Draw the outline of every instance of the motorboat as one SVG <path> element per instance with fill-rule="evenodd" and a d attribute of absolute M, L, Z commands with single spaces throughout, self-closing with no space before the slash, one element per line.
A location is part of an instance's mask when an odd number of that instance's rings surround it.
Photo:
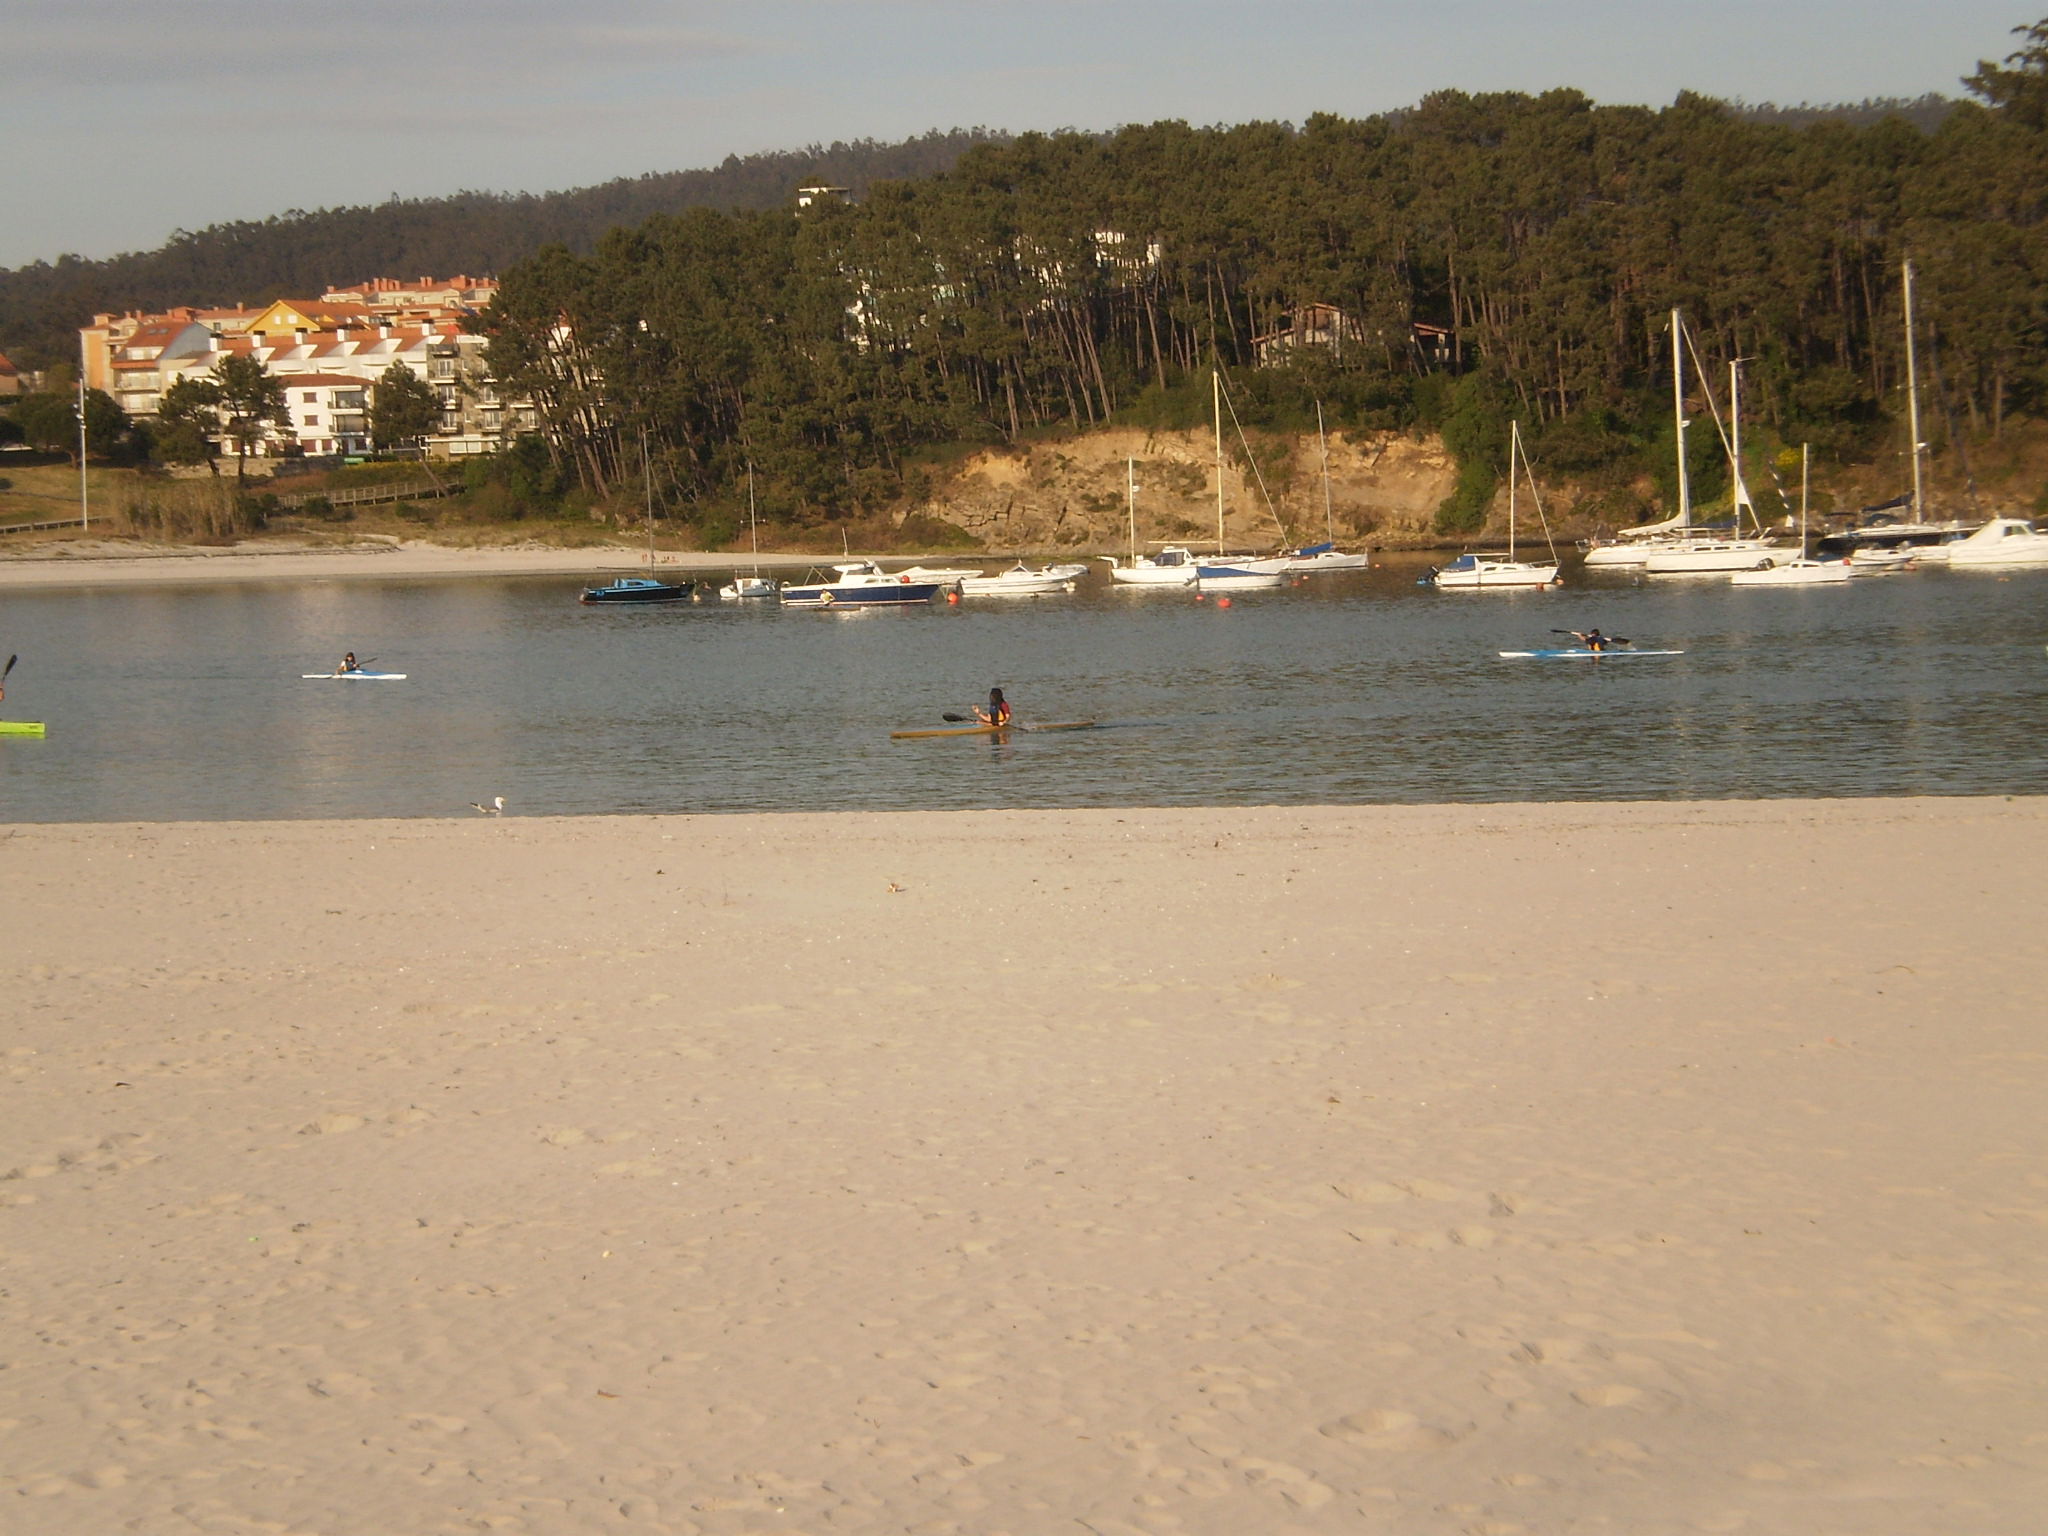
<path fill-rule="evenodd" d="M 943 586 L 954 585 L 966 580 L 980 577 L 984 574 L 980 567 L 944 567 L 932 568 L 919 565 L 914 565 L 892 573 L 898 576 L 906 577 L 915 582 L 931 582 Z"/>
<path fill-rule="evenodd" d="M 1926 551 L 1916 546 L 1888 547 L 1859 545 L 1852 547 L 1844 558 L 1853 578 L 1893 573 L 1913 569 Z"/>
<path fill-rule="evenodd" d="M 1966 537 L 1919 552 L 1922 557 L 1957 568 L 1973 568 L 2048 565 L 2048 533 L 2042 532 L 2032 520 L 2010 517 L 1994 517 Z"/>
<path fill-rule="evenodd" d="M 903 606 L 930 602 L 942 588 L 940 582 L 915 579 L 909 572 L 889 573 L 871 560 L 836 563 L 832 568 L 837 575 L 833 581 L 783 585 L 777 595 L 783 607 L 837 608 Z"/>
<path fill-rule="evenodd" d="M 671 583 L 648 577 L 628 577 L 622 576 L 603 586 L 583 589 L 578 600 L 585 604 L 635 604 L 686 601 L 694 597 L 695 582 Z"/>
<path fill-rule="evenodd" d="M 957 586 L 963 596 L 1028 596 L 1070 593 L 1089 568 L 1084 564 L 1050 565 L 1034 570 L 1020 561 L 1013 566 L 995 574 L 978 574 L 960 579 Z"/>
<path fill-rule="evenodd" d="M 1137 589 L 1171 589 L 1192 587 L 1198 576 L 1198 561 L 1191 552 L 1181 546 L 1166 546 L 1149 555 L 1131 555 L 1126 563 L 1118 564 L 1113 556 L 1097 557 L 1109 562 L 1112 581 L 1116 586 Z"/>
<path fill-rule="evenodd" d="M 1527 473 L 1534 501 L 1549 541 L 1547 518 L 1543 518 L 1540 499 L 1536 497 L 1534 477 L 1519 436 L 1519 422 L 1511 422 L 1508 534 L 1507 552 L 1465 552 L 1446 566 L 1433 570 L 1427 580 L 1439 589 L 1544 588 L 1561 582 L 1560 568 L 1553 548 L 1547 563 L 1518 560 L 1516 548 L 1518 470 Z"/>

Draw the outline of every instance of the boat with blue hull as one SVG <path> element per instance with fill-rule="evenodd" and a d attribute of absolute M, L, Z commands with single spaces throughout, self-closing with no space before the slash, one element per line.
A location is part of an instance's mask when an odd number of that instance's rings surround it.
<path fill-rule="evenodd" d="M 889 574 L 872 561 L 836 563 L 833 568 L 837 575 L 834 581 L 784 585 L 778 595 L 783 606 L 828 609 L 865 608 L 927 604 L 941 591 L 941 582 L 915 580 L 908 574 Z"/>
<path fill-rule="evenodd" d="M 584 589 L 579 600 L 585 604 L 658 603 L 690 600 L 694 594 L 695 582 L 669 583 L 646 577 L 621 577 L 604 586 Z"/>

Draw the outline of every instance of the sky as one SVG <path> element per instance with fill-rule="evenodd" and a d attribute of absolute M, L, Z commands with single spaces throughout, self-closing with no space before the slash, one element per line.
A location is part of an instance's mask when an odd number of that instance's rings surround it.
<path fill-rule="evenodd" d="M 1667 104 L 1680 90 L 1778 105 L 1964 93 L 1959 78 L 2012 51 L 2042 0 L 1236 0 L 279 0 L 0 0 L 0 266 L 156 248 L 175 231 L 286 212 L 474 190 L 538 193 L 844 139 L 900 140 L 936 128 L 1101 129 L 1173 118 L 1200 125 L 1388 112 L 1438 89 L 1528 91 L 1574 86 L 1601 103 Z"/>

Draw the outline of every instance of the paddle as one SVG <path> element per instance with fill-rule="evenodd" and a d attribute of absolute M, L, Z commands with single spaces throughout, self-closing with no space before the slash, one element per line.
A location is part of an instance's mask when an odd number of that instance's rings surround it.
<path fill-rule="evenodd" d="M 18 654 L 10 654 L 4 666 L 0 668 L 0 683 L 4 683 L 5 678 L 12 671 L 18 660 Z"/>
<path fill-rule="evenodd" d="M 1606 636 L 1605 638 L 1610 644 L 1625 646 L 1634 644 L 1630 638 L 1615 636 Z M 1551 628 L 1549 632 L 1555 634 L 1571 635 L 1575 638 L 1582 638 L 1578 632 L 1565 629 Z"/>

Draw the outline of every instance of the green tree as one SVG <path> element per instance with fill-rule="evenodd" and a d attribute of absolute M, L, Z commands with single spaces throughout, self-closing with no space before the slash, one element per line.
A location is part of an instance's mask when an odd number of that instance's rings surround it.
<path fill-rule="evenodd" d="M 45 392 L 21 397 L 14 408 L 14 418 L 21 429 L 24 440 L 32 447 L 47 453 L 64 453 L 70 456 L 75 464 L 78 450 L 78 415 L 74 399 L 68 394 Z"/>
<path fill-rule="evenodd" d="M 2026 128 L 2048 130 L 2048 17 L 2028 27 L 2013 28 L 2014 34 L 2025 39 L 2027 44 L 2006 57 L 2003 68 L 1990 61 L 1979 61 L 1978 71 L 1961 82 L 1973 93 Z"/>
<path fill-rule="evenodd" d="M 165 390 L 159 402 L 151 452 L 163 462 L 173 464 L 206 463 L 216 476 L 219 470 L 214 458 L 212 434 L 219 430 L 220 392 L 212 379 L 180 377 Z"/>
<path fill-rule="evenodd" d="M 237 482 L 244 481 L 246 461 L 249 452 L 264 440 L 270 426 L 288 426 L 290 422 L 284 382 L 269 373 L 259 359 L 228 354 L 218 360 L 211 371 L 226 434 L 237 448 Z"/>
<path fill-rule="evenodd" d="M 374 388 L 370 420 L 373 442 L 381 449 L 414 445 L 433 431 L 440 419 L 441 408 L 437 392 L 404 363 L 394 361 L 378 379 Z"/>

